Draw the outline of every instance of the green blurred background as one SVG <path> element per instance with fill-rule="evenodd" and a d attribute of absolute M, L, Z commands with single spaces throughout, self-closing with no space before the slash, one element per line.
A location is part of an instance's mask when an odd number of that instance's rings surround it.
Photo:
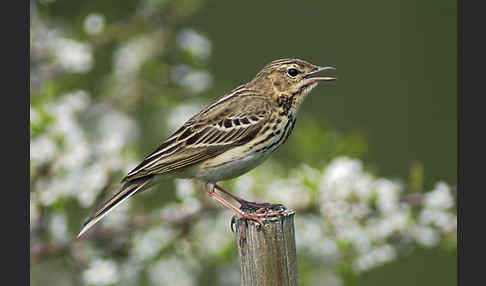
<path fill-rule="evenodd" d="M 423 184 L 418 188 L 429 191 L 438 180 L 455 186 L 457 173 L 456 74 L 456 2 L 451 0 L 433 1 L 289 1 L 206 1 L 184 0 L 175 5 L 179 17 L 165 17 L 161 21 L 181 28 L 189 27 L 206 36 L 212 43 L 211 59 L 204 65 L 213 76 L 212 88 L 198 95 L 207 104 L 231 89 L 251 79 L 261 67 L 273 60 L 285 57 L 297 57 L 319 65 L 336 66 L 337 81 L 319 85 L 308 98 L 302 107 L 296 129 L 285 145 L 272 156 L 276 161 L 289 168 L 302 163 L 319 168 L 336 156 L 347 155 L 361 159 L 379 176 L 401 179 L 407 184 L 413 170 L 423 170 Z M 357 285 L 456 285 L 456 253 L 433 249 L 417 249 L 409 256 L 373 270 L 360 276 Z M 143 5 L 165 5 L 165 0 L 129 1 L 35 1 L 41 16 L 54 19 L 58 25 L 66 27 L 82 39 L 83 19 L 89 14 L 95 12 L 104 14 L 107 24 L 129 17 Z M 169 133 L 152 120 L 166 111 L 168 107 L 189 98 L 176 98 L 181 94 L 175 93 L 172 97 L 158 98 L 158 91 L 148 90 L 133 109 L 141 114 L 138 119 L 145 139 L 137 145 L 140 155 L 148 154 Z M 106 90 L 106 84 L 98 78 L 112 69 L 111 53 L 116 44 L 108 41 L 95 55 L 96 67 L 87 75 L 69 75 L 54 87 L 57 92 L 82 85 L 94 98 Z M 165 83 L 156 76 L 164 73 L 164 68 L 145 65 L 141 74 L 157 86 Z M 123 42 L 138 29 L 143 30 L 145 23 L 141 21 L 132 29 L 114 31 L 116 41 Z M 160 62 L 176 63 L 185 57 L 174 55 L 169 51 Z M 31 102 L 37 100 L 31 94 Z"/>
<path fill-rule="evenodd" d="M 457 184 L 457 48 L 456 1 L 446 0 L 422 1 L 418 0 L 404 1 L 281 1 L 209 1 L 188 23 L 209 37 L 214 45 L 214 52 L 210 67 L 215 77 L 214 92 L 221 94 L 251 78 L 264 63 L 283 57 L 298 57 L 316 64 L 336 66 L 338 81 L 318 87 L 304 103 L 294 135 L 275 157 L 289 155 L 299 133 L 307 131 L 301 128 L 306 119 L 320 126 L 331 125 L 342 132 L 365 138 L 367 149 L 362 159 L 375 167 L 379 174 L 388 177 L 407 178 L 415 160 L 421 162 L 424 169 L 424 188 L 428 189 L 439 179 L 451 184 Z M 456 285 L 456 253 L 443 254 L 432 250 L 423 250 L 402 261 L 398 261 L 364 275 L 358 285 Z M 302 159 L 297 155 L 289 160 L 289 165 Z M 307 158 L 316 158 L 315 153 Z"/>
<path fill-rule="evenodd" d="M 457 66 L 456 47 L 456 1 L 434 1 L 210 1 L 190 19 L 188 25 L 195 27 L 210 38 L 214 46 L 214 54 L 209 66 L 215 77 L 214 92 L 216 96 L 251 78 L 260 67 L 272 60 L 284 57 L 298 57 L 316 64 L 336 66 L 338 81 L 320 86 L 304 104 L 300 117 L 310 118 L 321 125 L 330 123 L 342 132 L 357 132 L 367 137 L 369 150 L 365 159 L 378 169 L 380 174 L 389 177 L 406 177 L 413 160 L 419 160 L 425 167 L 425 188 L 440 179 L 452 184 L 456 183 L 457 150 L 456 123 Z M 296 128 L 295 132 L 303 131 Z"/>

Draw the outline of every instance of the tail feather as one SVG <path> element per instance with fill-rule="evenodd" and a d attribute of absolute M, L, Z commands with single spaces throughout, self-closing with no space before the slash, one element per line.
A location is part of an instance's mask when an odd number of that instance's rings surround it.
<path fill-rule="evenodd" d="M 86 220 L 84 224 L 82 229 L 78 235 L 78 238 L 93 226 L 110 212 L 124 201 L 135 194 L 145 189 L 153 179 L 150 177 L 127 182 L 121 187 L 120 191 L 107 201 L 103 205 L 93 216 Z"/>

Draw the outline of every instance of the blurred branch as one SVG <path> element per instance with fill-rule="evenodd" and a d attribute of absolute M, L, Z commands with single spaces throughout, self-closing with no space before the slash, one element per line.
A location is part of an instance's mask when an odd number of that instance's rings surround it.
<path fill-rule="evenodd" d="M 424 193 L 411 192 L 413 193 L 406 195 L 401 198 L 401 201 L 411 205 L 413 206 L 421 204 L 423 202 L 425 195 Z M 457 200 L 457 185 L 455 185 L 451 187 L 451 192 L 454 197 L 455 200 Z"/>
<path fill-rule="evenodd" d="M 147 23 L 151 23 L 153 28 L 160 29 L 169 30 L 169 26 L 164 24 L 159 20 L 163 18 L 162 17 L 160 11 L 156 10 L 148 11 L 142 10 L 137 13 L 119 21 L 112 24 L 106 28 L 104 32 L 99 35 L 92 37 L 89 41 L 93 46 L 94 48 L 98 48 L 114 40 L 122 40 L 126 38 L 129 38 L 135 34 L 139 33 L 141 29 L 140 27 L 144 27 Z"/>
<path fill-rule="evenodd" d="M 138 230 L 143 229 L 160 221 L 161 217 L 147 216 L 138 216 L 125 227 L 115 230 L 109 230 L 100 228 L 87 234 L 80 238 L 73 238 L 65 242 L 49 243 L 37 243 L 30 247 L 30 262 L 35 263 L 47 258 L 60 255 L 69 251 L 74 244 L 80 243 L 84 240 L 110 240 L 117 237 L 121 237 Z M 197 212 L 176 218 L 172 219 L 163 218 L 165 222 L 174 227 L 182 228 L 189 224 L 192 224 L 205 215 L 217 212 L 220 208 L 208 205 L 202 208 Z"/>

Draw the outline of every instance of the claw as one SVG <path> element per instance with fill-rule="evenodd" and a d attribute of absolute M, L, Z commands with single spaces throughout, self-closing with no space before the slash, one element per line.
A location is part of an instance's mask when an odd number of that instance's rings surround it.
<path fill-rule="evenodd" d="M 236 218 L 233 216 L 230 223 L 230 227 L 232 232 L 234 233 L 234 229 L 233 227 L 235 223 L 236 225 Z"/>
<path fill-rule="evenodd" d="M 241 248 L 243 244 L 246 239 L 246 225 L 247 227 L 246 223 L 247 223 L 245 219 L 244 223 L 241 224 L 241 229 L 239 243 L 240 248 Z"/>
<path fill-rule="evenodd" d="M 262 220 L 260 219 L 258 215 L 249 213 L 243 213 L 242 216 L 242 218 L 252 220 L 256 222 L 262 227 L 264 226 L 264 224 Z"/>
<path fill-rule="evenodd" d="M 265 208 L 260 208 L 256 210 L 255 213 L 255 214 L 259 214 L 265 211 Z"/>

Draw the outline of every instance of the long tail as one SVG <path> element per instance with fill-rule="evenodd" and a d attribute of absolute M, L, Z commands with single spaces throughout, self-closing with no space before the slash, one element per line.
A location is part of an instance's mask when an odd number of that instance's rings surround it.
<path fill-rule="evenodd" d="M 146 177 L 127 182 L 123 184 L 119 192 L 116 194 L 106 202 L 103 205 L 93 216 L 86 220 L 81 231 L 80 232 L 77 237 L 79 237 L 88 230 L 105 216 L 112 210 L 119 205 L 124 201 L 135 194 L 147 188 L 152 180 L 152 177 Z"/>

